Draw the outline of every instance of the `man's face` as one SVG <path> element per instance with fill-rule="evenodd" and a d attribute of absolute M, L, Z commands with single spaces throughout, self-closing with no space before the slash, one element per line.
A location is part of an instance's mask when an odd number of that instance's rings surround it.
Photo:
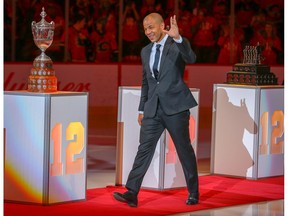
<path fill-rule="evenodd" d="M 151 42 L 157 42 L 161 41 L 161 40 L 164 36 L 163 30 L 164 28 L 164 23 L 161 23 L 157 22 L 157 20 L 150 17 L 149 17 L 143 21 L 143 25 L 145 34 Z"/>

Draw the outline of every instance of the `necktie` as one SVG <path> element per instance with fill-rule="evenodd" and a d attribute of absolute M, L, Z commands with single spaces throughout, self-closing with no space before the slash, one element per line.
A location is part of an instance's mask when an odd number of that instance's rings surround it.
<path fill-rule="evenodd" d="M 162 45 L 158 44 L 156 46 L 156 52 L 153 66 L 153 70 L 154 76 L 157 81 L 158 78 L 158 73 L 159 75 L 158 67 L 160 55 L 160 46 Z"/>

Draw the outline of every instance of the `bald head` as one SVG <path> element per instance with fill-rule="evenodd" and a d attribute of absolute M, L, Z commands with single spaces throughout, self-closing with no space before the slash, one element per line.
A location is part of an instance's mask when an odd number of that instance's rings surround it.
<path fill-rule="evenodd" d="M 151 20 L 152 19 L 155 23 L 160 24 L 164 22 L 164 21 L 161 15 L 157 13 L 151 13 L 149 14 L 144 18 L 143 23 L 149 21 L 147 20 Z"/>
<path fill-rule="evenodd" d="M 158 42 L 162 40 L 165 35 L 165 34 L 163 31 L 165 24 L 164 26 L 164 21 L 161 15 L 157 13 L 151 13 L 144 18 L 143 23 L 144 30 L 145 34 L 151 42 Z"/>

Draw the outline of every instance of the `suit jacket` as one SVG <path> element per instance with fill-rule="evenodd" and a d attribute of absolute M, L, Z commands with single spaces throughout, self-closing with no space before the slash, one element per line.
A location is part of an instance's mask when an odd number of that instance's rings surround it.
<path fill-rule="evenodd" d="M 158 80 L 155 79 L 152 75 L 149 63 L 150 55 L 153 43 L 150 43 L 141 50 L 141 57 L 143 69 L 141 95 L 138 111 L 144 111 L 144 116 L 150 118 L 154 117 L 157 109 L 158 102 L 160 103 L 163 110 L 167 115 L 172 115 L 191 108 L 198 105 L 191 92 L 183 80 L 183 76 L 186 64 L 186 63 L 190 64 L 196 62 L 196 56 L 192 49 L 187 39 L 183 38 L 182 43 L 177 43 L 170 37 L 168 37 L 164 45 L 160 65 Z"/>

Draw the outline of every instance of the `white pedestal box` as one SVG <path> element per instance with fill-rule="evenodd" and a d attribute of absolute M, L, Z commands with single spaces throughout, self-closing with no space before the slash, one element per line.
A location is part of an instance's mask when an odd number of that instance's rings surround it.
<path fill-rule="evenodd" d="M 45 205 L 86 199 L 86 165 L 87 133 L 88 93 L 70 92 L 40 93 L 33 93 L 25 91 L 13 91 L 9 92 L 4 92 L 4 135 L 5 139 L 4 148 L 4 168 L 4 199 L 8 201 L 41 204 Z"/>
<path fill-rule="evenodd" d="M 141 87 L 119 87 L 118 119 L 117 136 L 117 147 L 116 170 L 116 185 L 125 185 L 130 171 L 136 155 L 139 144 L 139 139 L 140 127 L 137 121 L 138 115 L 138 108 L 141 92 Z M 158 189 L 168 189 L 173 188 L 186 187 L 186 184 L 182 168 L 175 149 L 174 144 L 168 132 L 165 130 L 158 141 L 155 153 L 149 168 L 143 180 L 142 186 L 143 188 Z M 190 133 L 191 143 L 197 157 L 198 119 L 198 105 L 190 110 L 191 117 L 190 118 Z M 190 89 L 197 102 L 199 101 L 199 89 Z"/>
<path fill-rule="evenodd" d="M 225 84 L 214 84 L 213 113 L 211 163 L 211 173 L 235 176 L 255 179 L 274 176 L 279 176 L 284 174 L 284 87 L 276 85 L 266 86 L 231 85 Z"/>

